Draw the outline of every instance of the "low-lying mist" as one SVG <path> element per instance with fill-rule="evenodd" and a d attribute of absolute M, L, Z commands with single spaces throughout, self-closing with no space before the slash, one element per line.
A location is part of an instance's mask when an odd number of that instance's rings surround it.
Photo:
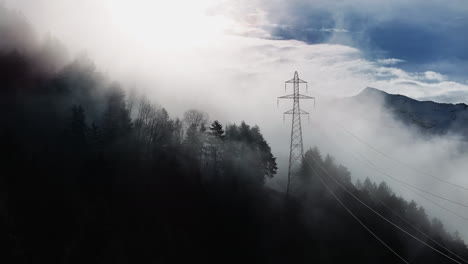
<path fill-rule="evenodd" d="M 367 90 L 354 97 L 329 99 L 315 109 L 310 125 L 304 139 L 307 145 L 316 145 L 325 152 L 329 153 L 336 157 L 338 163 L 342 163 L 349 168 L 352 173 L 353 179 L 363 180 L 367 177 L 379 182 L 384 181 L 388 183 L 396 193 L 408 199 L 414 200 L 426 207 L 428 215 L 438 217 L 448 224 L 449 229 L 458 229 L 464 237 L 468 236 L 465 219 L 456 216 L 421 197 L 422 195 L 454 212 L 466 218 L 467 214 L 467 208 L 427 194 L 402 183 L 400 181 L 429 192 L 465 205 L 468 197 L 466 189 L 468 182 L 466 176 L 468 153 L 466 139 L 462 135 L 463 131 L 453 131 L 443 135 L 434 134 L 419 126 L 416 122 L 412 124 L 405 124 L 396 114 L 394 107 L 389 106 L 385 100 L 383 93 L 372 90 Z"/>

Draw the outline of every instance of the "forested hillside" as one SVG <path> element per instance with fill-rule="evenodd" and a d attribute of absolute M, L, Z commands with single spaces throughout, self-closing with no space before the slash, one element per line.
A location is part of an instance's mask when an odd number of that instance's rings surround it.
<path fill-rule="evenodd" d="M 286 200 L 285 194 L 270 189 L 264 185 L 266 179 L 275 177 L 277 170 L 276 160 L 259 127 L 242 122 L 238 125 L 210 120 L 209 115 L 201 110 L 188 110 L 182 117 L 171 117 L 164 108 L 156 106 L 143 96 L 134 96 L 125 88 L 103 76 L 89 58 L 81 56 L 71 61 L 66 60 L 61 43 L 49 36 L 44 42 L 35 41 L 33 31 L 21 15 L 0 6 L 0 110 L 3 114 L 0 124 L 0 159 L 2 170 L 0 177 L 0 262 L 5 263 L 177 263 L 181 262 L 228 263 L 394 263 L 401 261 L 371 235 L 336 201 L 338 197 L 372 230 L 410 263 L 451 263 L 451 261 L 391 226 L 355 200 L 338 185 L 344 186 L 355 196 L 420 239 L 461 262 L 453 253 L 468 260 L 468 250 L 459 235 L 446 232 L 440 220 L 428 218 L 423 208 L 394 194 L 385 183 L 376 184 L 368 180 L 354 184 L 349 171 L 328 155 L 323 156 L 317 148 L 310 149 L 305 155 L 298 191 Z M 422 236 L 414 227 L 424 232 L 430 237 Z"/>

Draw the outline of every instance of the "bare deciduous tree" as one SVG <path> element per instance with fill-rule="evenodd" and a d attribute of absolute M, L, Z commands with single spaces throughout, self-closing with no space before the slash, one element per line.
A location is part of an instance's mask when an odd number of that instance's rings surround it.
<path fill-rule="evenodd" d="M 186 125 L 186 127 L 190 127 L 193 126 L 197 128 L 199 128 L 202 126 L 206 126 L 209 118 L 209 115 L 205 112 L 200 111 L 198 110 L 193 109 L 186 111 L 184 114 L 184 121 Z"/>

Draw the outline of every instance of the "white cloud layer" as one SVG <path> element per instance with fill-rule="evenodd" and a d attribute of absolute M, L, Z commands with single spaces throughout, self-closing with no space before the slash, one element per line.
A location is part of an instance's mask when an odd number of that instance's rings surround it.
<path fill-rule="evenodd" d="M 390 58 L 388 59 L 381 59 L 377 60 L 378 63 L 384 66 L 391 66 L 401 63 L 405 62 L 405 60 L 398 59 L 394 58 Z"/>

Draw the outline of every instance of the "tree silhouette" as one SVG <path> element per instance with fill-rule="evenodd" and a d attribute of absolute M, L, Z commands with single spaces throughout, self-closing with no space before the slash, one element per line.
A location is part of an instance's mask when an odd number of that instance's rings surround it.
<path fill-rule="evenodd" d="M 71 108 L 72 115 L 70 119 L 68 128 L 66 130 L 66 134 L 68 138 L 68 142 L 75 148 L 84 148 L 87 143 L 88 126 L 86 125 L 84 109 L 81 105 L 75 106 Z"/>
<path fill-rule="evenodd" d="M 224 137 L 224 132 L 223 127 L 219 122 L 218 120 L 215 120 L 211 125 L 209 129 L 210 129 L 210 134 L 215 137 L 221 139 L 225 138 Z"/>
<path fill-rule="evenodd" d="M 118 85 L 114 84 L 111 89 L 108 99 L 107 107 L 106 111 L 104 115 L 103 125 L 103 129 L 104 141 L 107 143 L 111 143 L 119 138 L 124 137 L 129 133 L 132 125 L 129 113 L 126 107 L 125 98 L 125 94 L 121 88 Z"/>

